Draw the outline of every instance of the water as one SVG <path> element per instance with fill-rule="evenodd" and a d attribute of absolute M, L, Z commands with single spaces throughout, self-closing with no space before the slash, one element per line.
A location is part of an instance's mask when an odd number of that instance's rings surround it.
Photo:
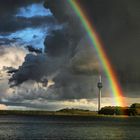
<path fill-rule="evenodd" d="M 77 140 L 140 140 L 140 117 L 115 118 L 107 117 L 80 117 L 60 116 L 0 116 L 0 140 L 33 140 L 70 140 L 68 139 Z"/>

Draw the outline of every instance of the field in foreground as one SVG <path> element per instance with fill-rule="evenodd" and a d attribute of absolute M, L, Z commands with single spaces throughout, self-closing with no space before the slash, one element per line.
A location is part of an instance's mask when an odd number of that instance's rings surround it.
<path fill-rule="evenodd" d="M 99 114 L 95 111 L 91 111 L 78 109 L 61 109 L 63 110 L 55 111 L 47 111 L 31 110 L 0 110 L 0 115 L 30 115 L 28 116 L 33 115 L 39 116 L 54 115 L 71 115 L 86 116 L 93 116 Z"/>
<path fill-rule="evenodd" d="M 100 115 L 98 115 L 98 112 L 97 111 L 93 111 L 78 109 L 64 109 L 56 111 L 49 111 L 33 110 L 0 110 L 0 115 L 23 115 L 34 116 L 32 115 L 40 116 L 55 115 L 53 116 L 58 115 L 75 116 L 99 116 L 104 115 L 113 116 L 137 116 L 139 115 L 140 117 L 140 114 L 136 113 L 137 110 L 133 109 L 129 110 L 131 109 L 128 110 L 128 108 L 123 108 L 123 109 L 119 107 L 106 107 L 102 108 L 99 112 Z"/>
<path fill-rule="evenodd" d="M 140 132 L 139 134 L 140 126 L 140 117 L 112 117 L 84 116 L 65 116 L 61 115 L 41 116 L 29 116 L 9 115 L 0 115 L 0 139 L 3 140 L 24 140 L 33 140 L 31 139 L 38 140 L 71 140 L 69 139 L 76 140 L 139 140 L 140 138 Z"/>

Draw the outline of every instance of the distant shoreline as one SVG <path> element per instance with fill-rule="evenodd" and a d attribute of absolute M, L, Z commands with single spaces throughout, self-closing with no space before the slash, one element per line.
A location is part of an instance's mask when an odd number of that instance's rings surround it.
<path fill-rule="evenodd" d="M 48 111 L 32 110 L 0 110 L 0 115 L 32 115 L 45 116 L 49 115 L 54 116 L 52 115 L 57 116 L 61 116 L 59 115 L 68 116 L 95 116 L 99 114 L 95 111 L 87 111 L 83 110 L 81 111 L 77 111 L 77 110 L 72 112 L 68 110 L 66 112 L 60 111 L 62 110 L 58 111 Z"/>
<path fill-rule="evenodd" d="M 122 118 L 129 117 L 129 115 L 106 115 L 98 114 L 98 112 L 94 111 L 78 110 L 71 112 L 71 109 L 70 111 L 68 110 L 64 112 L 60 110 L 61 111 L 47 111 L 31 110 L 0 110 L 0 116 L 6 115 L 10 115 L 25 116 L 70 116 L 68 117 L 73 116 L 89 117 L 107 117 Z M 134 116 L 136 117 L 140 117 L 140 116 Z M 132 117 L 131 115 L 130 117 Z"/>

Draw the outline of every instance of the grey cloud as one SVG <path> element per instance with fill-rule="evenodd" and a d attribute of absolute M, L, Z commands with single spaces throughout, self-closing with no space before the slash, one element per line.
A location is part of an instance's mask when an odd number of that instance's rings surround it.
<path fill-rule="evenodd" d="M 44 67 L 46 59 L 45 55 L 40 54 L 36 55 L 32 54 L 28 54 L 25 58 L 25 60 L 21 67 L 19 67 L 18 71 L 14 74 L 12 75 L 12 79 L 11 77 L 9 81 L 11 83 L 11 87 L 12 86 L 18 85 L 28 80 L 33 80 L 40 81 L 44 74 Z"/>
<path fill-rule="evenodd" d="M 27 52 L 26 51 L 24 48 L 22 48 L 14 46 L 12 47 L 8 46 L 4 45 L 6 46 L 0 46 L 0 99 L 4 98 L 4 97 L 6 98 L 9 94 L 10 93 L 12 92 L 12 89 L 9 89 L 8 80 L 10 78 L 10 74 L 7 74 L 7 71 L 12 70 L 15 68 L 19 68 L 17 67 L 22 64 L 24 60 L 24 58 Z M 17 54 L 14 54 L 16 50 Z"/>
<path fill-rule="evenodd" d="M 138 5 L 139 5 L 139 1 L 135 0 L 134 1 L 128 0 L 111 1 L 111 0 L 106 1 L 100 0 L 95 0 L 91 1 L 81 0 L 81 4 L 85 9 L 90 18 L 91 22 L 93 21 L 95 25 L 96 29 L 100 36 L 107 54 L 113 66 L 117 73 L 120 82 L 121 82 L 124 92 L 125 96 L 137 96 L 137 94 L 140 89 L 139 90 L 140 75 L 139 70 L 140 72 L 139 53 L 139 47 L 138 47 L 140 43 L 138 37 L 139 39 L 140 34 L 139 25 L 140 25 Z M 54 0 L 52 3 L 51 0 L 47 0 L 46 3 L 46 7 L 50 8 L 52 12 L 60 22 L 68 22 L 72 32 L 75 32 L 75 28 L 78 33 L 84 32 L 80 29 L 80 24 L 78 20 L 72 20 L 76 18 L 73 12 L 63 12 L 70 8 L 64 0 L 60 1 Z M 78 67 L 80 65 L 74 65 L 73 67 L 75 72 L 80 73 L 84 73 L 85 70 L 81 71 L 82 66 Z M 76 54 L 75 56 L 75 48 L 73 52 L 74 57 L 71 61 L 75 63 L 76 64 L 82 63 L 80 58 L 80 62 L 76 59 L 78 59 Z M 88 52 L 86 57 L 90 57 Z M 74 25 L 70 23 L 74 21 Z M 89 74 L 90 72 L 88 68 Z M 87 46 L 86 43 L 85 46 Z"/>
<path fill-rule="evenodd" d="M 45 53 L 40 55 L 30 54 L 26 55 L 25 61 L 19 68 L 18 72 L 14 73 L 11 79 L 11 81 L 15 82 L 14 85 L 18 85 L 19 90 L 23 88 L 20 87 L 27 82 L 33 80 L 40 83 L 43 77 L 47 77 L 48 81 L 50 76 L 55 83 L 55 85 L 51 86 L 47 89 L 40 89 L 38 93 L 33 89 L 32 91 L 25 93 L 24 89 L 19 95 L 10 97 L 8 101 L 15 102 L 18 100 L 22 102 L 29 100 L 37 100 L 41 99 L 50 100 L 69 100 L 86 98 L 88 99 L 95 98 L 98 91 L 97 87 L 98 75 L 100 69 L 102 71 L 104 88 L 103 89 L 103 96 L 111 96 L 110 87 L 107 80 L 106 76 L 100 63 L 97 57 L 95 50 L 86 36 L 84 31 L 81 26 L 80 22 L 72 11 L 68 9 L 65 13 L 65 8 L 71 9 L 64 0 L 58 2 L 57 0 L 47 0 L 45 4 L 46 8 L 50 8 L 56 18 L 62 25 L 63 22 L 63 28 L 61 29 L 52 31 L 46 38 L 45 43 Z M 104 47 L 116 71 L 125 91 L 125 96 L 130 96 L 137 97 L 139 89 L 139 63 L 139 40 L 137 39 L 140 31 L 136 30 L 138 26 L 136 22 L 133 23 L 132 20 L 137 21 L 137 16 L 133 16 L 136 12 L 131 12 L 131 9 L 135 9 L 136 4 L 129 1 L 127 4 L 126 0 L 113 2 L 109 0 L 105 2 L 101 0 L 93 0 L 88 2 L 85 0 L 85 6 L 90 7 L 90 2 L 93 8 L 89 8 L 89 15 L 94 19 L 97 30 L 100 34 L 105 46 Z M 128 29 L 132 27 L 132 31 Z M 93 10 L 91 13 L 90 9 Z"/>
<path fill-rule="evenodd" d="M 25 17 L 16 17 L 16 15 L 19 11 L 19 8 L 24 7 L 25 7 L 26 10 L 26 7 L 35 3 L 43 3 L 43 0 L 35 1 L 34 0 L 28 1 L 24 0 L 24 1 L 19 0 L 13 1 L 15 0 L 6 0 L 6 2 L 2 0 L 0 6 L 0 17 L 2 22 L 0 24 L 0 33 L 2 34 L 9 33 L 29 27 L 38 27 L 38 26 L 47 24 L 50 25 L 53 23 L 55 23 L 53 16 L 40 16 L 27 18 Z"/>
<path fill-rule="evenodd" d="M 86 76 L 90 74 L 97 76 L 98 74 L 99 65 L 97 61 L 93 47 L 92 48 L 88 41 L 80 41 L 83 36 L 80 31 L 83 31 L 76 23 L 73 25 L 67 24 L 62 30 L 58 30 L 54 31 L 51 35 L 47 37 L 45 41 L 46 49 L 46 56 L 39 55 L 31 55 L 26 56 L 25 61 L 21 67 L 20 66 L 19 71 L 14 74 L 10 80 L 10 82 L 14 82 L 15 84 L 13 85 L 18 85 L 28 80 L 34 80 L 38 82 L 40 82 L 42 77 L 45 76 L 49 76 L 49 70 L 51 74 L 52 73 L 58 71 L 60 72 L 54 77 L 55 84 L 53 87 L 53 92 L 57 94 L 58 98 L 58 99 L 65 98 L 76 98 L 87 97 L 91 98 L 90 93 L 92 92 L 92 88 L 93 86 L 90 81 L 90 76 Z M 78 31 L 76 32 L 75 33 L 73 30 L 69 30 L 76 26 L 75 25 L 77 25 L 77 27 Z M 68 92 L 69 93 L 65 95 L 67 97 L 63 97 L 64 95 L 60 95 L 66 93 L 64 92 Z M 45 57 L 46 59 L 43 63 L 43 61 L 41 57 Z M 83 84 L 86 83 L 84 88 L 81 88 L 81 85 L 85 85 Z M 87 40 L 87 38 L 85 38 L 81 40 Z M 71 80 L 68 78 L 73 77 Z M 75 75 L 78 74 L 81 73 L 81 75 Z M 68 79 L 69 80 L 64 80 L 64 79 Z M 81 81 L 81 84 L 78 83 Z M 66 71 L 65 73 L 64 75 L 64 71 Z M 59 73 L 63 73 L 62 75 Z M 67 84 L 66 88 L 65 84 Z M 69 16 L 72 17 L 72 15 Z M 49 57 L 47 57 L 48 54 Z M 61 91 L 62 93 L 59 92 Z M 90 95 L 85 95 L 88 94 Z"/>
<path fill-rule="evenodd" d="M 0 31 L 2 34 L 14 32 L 18 30 L 19 30 L 29 27 L 40 27 L 40 25 L 45 26 L 47 24 L 48 26 L 52 26 L 52 24 L 56 24 L 56 20 L 55 22 L 54 17 L 35 17 L 30 19 L 24 18 L 14 18 L 14 17 L 10 20 L 11 19 L 7 19 L 9 20 L 5 19 L 5 22 L 2 18 L 3 22 L 0 25 Z"/>

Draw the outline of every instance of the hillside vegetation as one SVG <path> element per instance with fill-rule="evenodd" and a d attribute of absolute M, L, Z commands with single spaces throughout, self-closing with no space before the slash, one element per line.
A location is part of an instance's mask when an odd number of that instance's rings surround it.
<path fill-rule="evenodd" d="M 72 108 L 72 109 L 67 108 L 56 111 L 49 111 L 33 110 L 0 110 L 0 115 L 69 115 L 86 116 L 94 116 L 99 114 L 104 115 L 127 115 L 131 116 L 140 115 L 140 103 L 135 103 L 133 104 L 129 107 L 110 106 L 106 106 L 102 108 L 101 109 L 98 113 L 97 111 L 92 111 L 80 109 L 76 109 Z"/>
<path fill-rule="evenodd" d="M 114 106 L 106 106 L 102 108 L 101 109 L 99 112 L 99 114 L 110 115 L 127 115 L 131 116 L 140 115 L 140 103 L 136 103 L 132 104 L 130 107 L 126 107 Z"/>

